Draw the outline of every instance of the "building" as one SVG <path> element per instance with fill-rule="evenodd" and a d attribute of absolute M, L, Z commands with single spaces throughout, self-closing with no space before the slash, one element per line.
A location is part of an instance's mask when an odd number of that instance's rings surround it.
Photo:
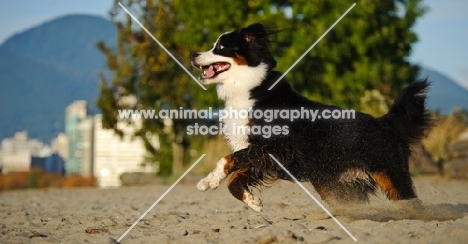
<path fill-rule="evenodd" d="M 67 154 L 65 162 L 65 171 L 67 175 L 74 174 L 79 174 L 86 177 L 93 175 L 97 179 L 99 187 L 104 187 L 121 186 L 120 175 L 125 172 L 155 172 L 154 167 L 143 167 L 140 165 L 144 162 L 146 150 L 143 141 L 139 138 L 134 136 L 135 127 L 128 125 L 127 121 L 119 121 L 116 127 L 124 132 L 122 137 L 115 134 L 114 130 L 102 128 L 102 115 L 97 115 L 93 117 L 89 115 L 86 101 L 75 101 L 66 108 L 66 121 L 65 126 L 66 132 L 64 138 L 58 137 L 54 140 L 53 147 L 57 153 Z M 134 121 L 136 128 L 141 126 L 141 121 L 136 120 Z M 68 151 L 62 149 L 66 142 L 68 143 Z M 62 152 L 58 149 L 61 144 Z"/>
<path fill-rule="evenodd" d="M 79 134 L 78 143 L 77 148 L 80 153 L 80 169 L 79 174 L 85 177 L 93 176 L 93 154 L 94 146 L 93 148 L 94 126 L 93 121 L 94 121 L 92 117 L 88 117 L 81 121 L 78 126 Z"/>
<path fill-rule="evenodd" d="M 120 175 L 125 172 L 154 172 L 154 167 L 140 167 L 144 161 L 146 152 L 143 141 L 140 138 L 134 137 L 135 127 L 128 125 L 127 121 L 121 121 L 117 123 L 117 128 L 123 131 L 123 137 L 118 136 L 112 129 L 106 129 L 102 128 L 102 115 L 89 116 L 86 101 L 76 101 L 67 107 L 66 112 L 66 136 L 68 143 L 68 152 L 62 152 L 68 154 L 65 163 L 65 171 L 67 175 L 76 174 L 86 177 L 93 175 L 97 180 L 99 187 L 106 187 L 121 186 Z M 54 148 L 58 146 L 60 139 L 65 145 L 65 139 L 58 137 L 55 144 Z M 137 127 L 141 126 L 141 121 L 135 120 L 134 122 Z"/>
<path fill-rule="evenodd" d="M 52 152 L 57 153 L 62 159 L 67 160 L 68 158 L 69 152 L 68 139 L 65 133 L 59 133 L 57 137 L 52 140 L 51 144 L 51 148 Z"/>
<path fill-rule="evenodd" d="M 34 157 L 36 156 L 31 157 L 31 168 L 41 169 L 46 172 L 57 173 L 64 174 L 64 165 L 65 163 L 63 158 L 57 153 L 53 153 L 45 157 Z"/>
<path fill-rule="evenodd" d="M 92 144 L 93 128 L 92 117 L 88 116 L 87 102 L 82 100 L 75 101 L 66 108 L 65 125 L 65 133 L 68 140 L 68 156 L 65 162 L 65 171 L 67 175 L 74 174 L 79 174 L 85 176 L 90 176 L 92 173 Z"/>
<path fill-rule="evenodd" d="M 5 153 L 2 152 L 1 158 L 2 166 L 2 173 L 15 172 L 22 172 L 29 171 L 31 164 L 31 156 L 29 151 L 20 151 L 13 154 Z"/>
<path fill-rule="evenodd" d="M 1 163 L 2 173 L 25 171 L 29 171 L 31 167 L 32 161 L 32 157 L 46 157 L 51 153 L 50 148 L 40 141 L 35 139 L 29 139 L 26 131 L 16 132 L 13 138 L 7 138 L 2 140 L 1 147 L 0 161 Z"/>
<path fill-rule="evenodd" d="M 143 141 L 141 139 L 134 136 L 135 128 L 127 124 L 126 120 L 117 122 L 117 128 L 123 131 L 122 138 L 112 130 L 102 128 L 102 115 L 95 115 L 94 120 L 94 174 L 100 187 L 112 187 L 121 185 L 120 179 L 120 175 L 125 172 L 153 172 L 155 171 L 154 167 L 142 167 L 141 165 L 144 161 L 146 152 Z M 134 121 L 136 127 L 141 126 L 141 121 Z"/>

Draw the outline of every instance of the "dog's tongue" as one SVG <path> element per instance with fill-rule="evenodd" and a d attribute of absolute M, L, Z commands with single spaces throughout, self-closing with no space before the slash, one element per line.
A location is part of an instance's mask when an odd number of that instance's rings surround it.
<path fill-rule="evenodd" d="M 205 72 L 204 70 L 204 75 L 209 78 L 213 77 L 215 74 L 215 70 L 213 66 L 214 65 L 210 65 L 208 69 Z"/>

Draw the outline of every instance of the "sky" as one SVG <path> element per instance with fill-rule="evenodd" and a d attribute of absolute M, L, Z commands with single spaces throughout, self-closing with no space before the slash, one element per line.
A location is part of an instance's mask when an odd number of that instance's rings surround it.
<path fill-rule="evenodd" d="M 414 62 L 440 72 L 458 82 L 468 89 L 468 0 L 427 0 L 423 3 L 430 8 L 427 14 L 419 19 L 414 29 L 419 37 L 419 42 L 415 45 L 412 53 L 410 57 L 410 61 Z M 3 43 L 9 37 L 26 29 L 67 14 L 88 14 L 99 15 L 107 18 L 109 9 L 115 0 L 0 0 L 0 43 Z M 357 1 L 357 7 L 359 7 L 359 1 Z"/>

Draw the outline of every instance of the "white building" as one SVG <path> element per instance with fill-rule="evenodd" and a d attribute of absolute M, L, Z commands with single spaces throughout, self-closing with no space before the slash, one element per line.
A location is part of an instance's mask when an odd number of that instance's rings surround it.
<path fill-rule="evenodd" d="M 25 171 L 29 171 L 31 166 L 31 156 L 40 157 L 46 157 L 51 153 L 50 148 L 45 145 L 40 141 L 35 139 L 29 139 L 26 131 L 16 132 L 13 138 L 7 138 L 2 140 L 1 147 L 0 161 L 2 164 L 2 173 Z"/>
<path fill-rule="evenodd" d="M 68 159 L 69 152 L 68 139 L 65 133 L 59 133 L 57 137 L 52 140 L 51 144 L 51 148 L 52 152 L 56 153 L 65 160 Z"/>
<path fill-rule="evenodd" d="M 1 157 L 2 167 L 2 173 L 15 172 L 24 172 L 29 171 L 31 164 L 31 155 L 29 151 L 25 150 L 26 151 L 21 151 L 13 154 L 3 153 L 3 151 Z"/>
<path fill-rule="evenodd" d="M 94 175 L 93 168 L 93 146 L 94 128 L 93 126 L 94 120 L 91 116 L 84 119 L 79 123 L 78 127 L 79 135 L 77 143 L 76 151 L 75 152 L 75 156 L 79 158 L 80 162 L 80 175 L 87 177 Z M 79 156 L 76 155 L 79 154 Z"/>
<path fill-rule="evenodd" d="M 94 118 L 94 154 L 93 152 L 94 158 L 93 160 L 94 164 L 93 171 L 100 187 L 111 187 L 120 186 L 121 184 L 119 177 L 123 172 L 155 172 L 154 167 L 142 167 L 141 165 L 144 161 L 144 157 L 146 152 L 143 141 L 139 138 L 134 136 L 135 129 L 131 126 L 128 125 L 126 121 L 119 121 L 116 127 L 124 132 L 122 138 L 116 134 L 113 130 L 102 128 L 102 116 L 97 114 Z M 135 121 L 137 125 L 141 126 L 141 121 Z"/>
<path fill-rule="evenodd" d="M 88 111 L 87 102 L 82 100 L 74 101 L 74 102 L 66 108 L 65 121 L 65 131 L 68 142 L 68 156 L 65 162 L 65 171 L 67 175 L 78 174 L 85 176 L 88 176 L 93 173 L 90 171 L 92 162 L 92 151 L 88 151 L 92 148 L 90 144 L 92 141 L 92 117 L 88 115 Z"/>

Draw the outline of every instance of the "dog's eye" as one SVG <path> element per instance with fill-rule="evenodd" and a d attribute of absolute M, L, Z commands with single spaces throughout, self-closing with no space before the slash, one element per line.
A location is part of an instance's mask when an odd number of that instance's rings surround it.
<path fill-rule="evenodd" d="M 217 43 L 217 49 L 220 50 L 224 49 L 224 46 L 219 43 Z"/>

